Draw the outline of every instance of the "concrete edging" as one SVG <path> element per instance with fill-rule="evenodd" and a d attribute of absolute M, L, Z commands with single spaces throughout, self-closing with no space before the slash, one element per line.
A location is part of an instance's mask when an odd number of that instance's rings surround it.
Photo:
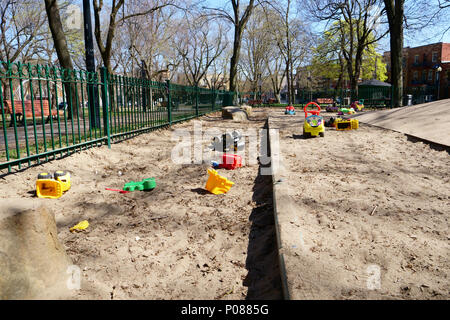
<path fill-rule="evenodd" d="M 271 163 L 272 186 L 273 194 L 273 211 L 275 224 L 277 245 L 278 249 L 279 262 L 280 274 L 282 286 L 283 296 L 285 300 L 291 300 L 291 296 L 290 291 L 288 286 L 285 262 L 284 256 L 282 250 L 283 249 L 281 240 L 279 220 L 278 209 L 280 205 L 278 194 L 280 194 L 279 188 L 280 184 L 283 180 L 280 176 L 279 166 L 280 162 L 280 155 L 279 144 L 275 145 L 276 142 L 278 142 L 278 133 L 275 129 L 271 128 L 270 115 L 267 120 L 268 135 L 270 163 Z"/>

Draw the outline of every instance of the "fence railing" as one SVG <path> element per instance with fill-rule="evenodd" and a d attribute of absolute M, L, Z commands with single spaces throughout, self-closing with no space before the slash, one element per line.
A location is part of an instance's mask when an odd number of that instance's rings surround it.
<path fill-rule="evenodd" d="M 0 62 L 0 173 L 7 169 L 9 173 L 15 167 L 20 169 L 25 165 L 29 166 L 93 146 L 106 144 L 142 133 L 219 110 L 234 92 L 185 86 L 166 82 L 159 82 L 110 74 L 103 67 L 98 73 L 79 70 L 66 70 L 58 67 L 6 62 Z"/>
<path fill-rule="evenodd" d="M 362 86 L 358 88 L 358 92 L 353 94 L 350 89 L 344 90 L 336 90 L 332 89 L 316 91 L 304 89 L 299 89 L 296 96 L 295 104 L 303 105 L 309 102 L 324 98 L 332 98 L 338 105 L 349 106 L 353 101 L 360 100 L 364 100 L 364 105 L 370 108 L 388 108 L 393 107 L 393 103 L 392 98 L 395 88 L 391 86 L 381 87 L 383 86 Z M 437 86 L 419 86 L 415 87 L 403 87 L 403 104 L 407 105 L 409 99 L 412 105 L 433 101 L 437 99 L 438 93 L 440 98 L 448 98 L 450 95 L 450 88 L 442 88 L 440 94 Z"/>

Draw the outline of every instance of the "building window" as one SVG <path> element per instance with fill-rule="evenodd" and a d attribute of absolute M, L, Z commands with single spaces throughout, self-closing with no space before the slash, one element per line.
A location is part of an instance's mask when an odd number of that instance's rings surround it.
<path fill-rule="evenodd" d="M 434 71 L 430 70 L 428 72 L 428 79 L 429 81 L 433 80 L 433 72 Z"/>
<path fill-rule="evenodd" d="M 414 63 L 417 63 L 415 64 L 419 63 L 419 55 L 415 55 L 414 58 Z"/>
<path fill-rule="evenodd" d="M 417 80 L 418 78 L 418 71 L 414 71 L 413 74 L 413 80 Z"/>
<path fill-rule="evenodd" d="M 425 81 L 427 76 L 427 74 L 426 70 L 423 70 L 422 73 L 422 81 Z"/>
<path fill-rule="evenodd" d="M 433 63 L 437 62 L 438 57 L 438 53 L 437 52 L 433 52 L 432 55 L 432 61 Z"/>

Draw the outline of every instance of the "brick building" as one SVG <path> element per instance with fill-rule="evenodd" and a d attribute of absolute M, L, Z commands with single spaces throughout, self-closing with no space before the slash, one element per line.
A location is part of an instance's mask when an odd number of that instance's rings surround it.
<path fill-rule="evenodd" d="M 408 47 L 403 49 L 403 79 L 404 87 L 410 89 L 420 89 L 424 92 L 431 92 L 434 100 L 439 93 L 438 99 L 450 98 L 450 43 L 445 43 L 441 42 L 412 48 Z M 385 52 L 383 55 L 387 68 L 388 82 L 391 82 L 390 52 Z M 441 72 L 438 72 L 440 66 Z"/>

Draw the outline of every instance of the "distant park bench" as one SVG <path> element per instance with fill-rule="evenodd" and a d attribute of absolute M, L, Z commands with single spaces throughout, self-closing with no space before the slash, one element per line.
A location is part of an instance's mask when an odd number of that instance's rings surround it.
<path fill-rule="evenodd" d="M 251 106 L 260 105 L 262 104 L 262 100 L 258 99 L 253 99 L 255 100 L 248 100 L 248 104 Z"/>
<path fill-rule="evenodd" d="M 33 106 L 31 100 L 25 100 L 22 105 L 22 100 L 14 100 L 14 112 L 13 112 L 11 100 L 4 100 L 4 105 L 5 113 L 11 115 L 11 119 L 10 126 L 13 126 L 13 118 L 15 115 L 16 123 L 24 124 L 25 118 L 33 118 Z M 43 115 L 46 119 L 45 122 L 46 124 L 50 120 L 50 116 L 56 117 L 59 111 L 51 109 L 51 115 L 49 109 L 49 104 L 48 100 L 42 100 L 34 100 L 34 113 L 35 119 L 41 119 Z M 25 108 L 25 115 L 22 113 Z M 41 103 L 42 101 L 42 108 L 41 110 Z M 43 108 L 44 114 L 42 115 Z"/>
<path fill-rule="evenodd" d="M 273 104 L 277 103 L 277 100 L 274 98 L 269 98 L 268 100 L 267 98 L 266 104 Z"/>
<path fill-rule="evenodd" d="M 326 104 L 330 106 L 334 106 L 335 102 L 333 98 L 317 98 L 316 101 L 319 105 L 322 104 Z"/>

